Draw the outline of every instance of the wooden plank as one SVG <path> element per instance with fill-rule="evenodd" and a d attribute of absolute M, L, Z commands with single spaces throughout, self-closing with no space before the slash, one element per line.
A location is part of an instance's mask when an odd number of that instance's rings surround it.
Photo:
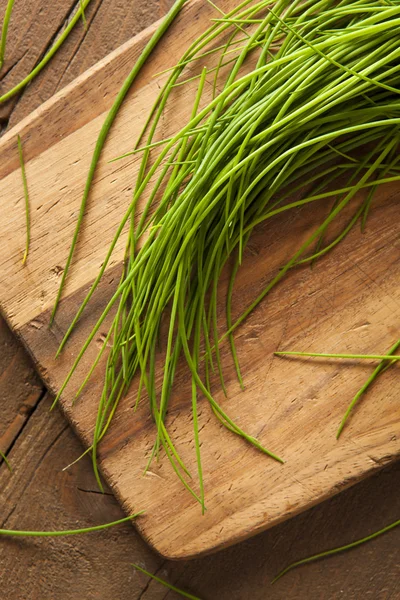
<path fill-rule="evenodd" d="M 138 526 L 147 540 L 167 557 L 180 558 L 210 551 L 252 535 L 328 497 L 394 459 L 399 453 L 399 408 L 394 396 L 394 369 L 375 387 L 373 400 L 365 401 L 339 444 L 333 436 L 348 401 L 371 370 L 366 364 L 350 370 L 340 365 L 272 360 L 272 352 L 281 344 L 317 350 L 351 348 L 384 351 L 397 336 L 399 313 L 399 242 L 395 187 L 384 190 L 365 237 L 355 232 L 311 274 L 308 270 L 293 272 L 286 282 L 260 307 L 237 335 L 247 388 L 240 394 L 231 366 L 228 378 L 229 415 L 288 461 L 282 468 L 219 427 L 205 404 L 201 416 L 206 493 L 208 511 L 203 518 L 163 458 L 153 469 L 159 477 L 141 477 L 154 432 L 145 405 L 133 416 L 133 393 L 123 401 L 101 452 L 103 472 L 126 511 L 146 507 L 146 515 Z M 59 281 L 59 267 L 64 264 L 94 142 L 112 97 L 149 33 L 129 43 L 62 92 L 5 137 L 0 148 L 3 179 L 0 184 L 0 203 L 6 218 L 0 249 L 0 298 L 7 319 L 30 350 L 47 385 L 56 391 L 88 330 L 112 291 L 121 262 L 123 242 L 93 303 L 89 317 L 83 320 L 61 360 L 55 362 L 52 356 L 86 288 L 95 275 L 129 198 L 137 160 L 110 166 L 106 160 L 130 148 L 162 79 L 153 80 L 152 73 L 175 62 L 182 50 L 211 13 L 211 8 L 195 2 L 187 7 L 176 26 L 179 36 L 172 31 L 131 93 L 109 140 L 97 175 L 79 251 L 56 326 L 50 333 L 46 326 Z M 281 238 L 288 224 L 281 220 L 259 231 L 254 238 L 238 283 L 236 303 L 238 314 L 312 226 L 309 216 L 303 211 L 291 225 L 294 234 L 282 250 Z M 20 130 L 27 152 L 27 169 L 32 205 L 32 252 L 26 269 L 20 267 L 23 231 L 22 191 L 15 150 L 15 135 Z M 97 394 L 101 385 L 100 376 L 72 411 L 73 386 L 63 397 L 63 409 L 82 438 L 89 444 Z M 176 422 L 175 440 L 185 461 L 195 470 L 190 417 L 186 407 L 187 388 L 182 385 L 169 417 Z M 174 117 L 188 105 L 185 94 L 178 95 L 174 104 Z M 174 123 L 167 118 L 164 135 L 168 135 Z M 108 94 L 98 92 L 100 81 L 108 86 Z M 97 91 L 98 105 L 87 101 Z M 80 115 L 76 120 L 66 118 L 73 113 Z"/>

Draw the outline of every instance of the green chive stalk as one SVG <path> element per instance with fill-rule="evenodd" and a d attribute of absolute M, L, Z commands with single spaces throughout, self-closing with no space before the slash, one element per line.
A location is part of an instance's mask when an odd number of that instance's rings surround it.
<path fill-rule="evenodd" d="M 290 356 L 309 357 L 332 358 L 338 358 L 354 360 L 362 359 L 365 360 L 381 360 L 379 361 L 388 360 L 394 361 L 400 360 L 400 356 L 396 355 L 392 355 L 366 354 L 326 353 L 315 353 L 292 351 L 282 351 L 273 353 L 278 356 Z"/>
<path fill-rule="evenodd" d="M 339 438 L 352 411 L 354 407 L 360 398 L 377 377 L 391 366 L 400 360 L 400 356 L 394 354 L 400 346 L 400 339 L 391 347 L 387 354 L 383 355 L 375 354 L 359 354 L 337 353 L 317 353 L 293 351 L 278 351 L 273 354 L 280 356 L 291 356 L 298 357 L 329 358 L 355 360 L 379 360 L 380 364 L 376 367 L 371 375 L 354 397 L 345 414 L 340 424 L 336 437 Z M 366 200 L 369 202 L 369 195 Z"/>
<path fill-rule="evenodd" d="M 137 564 L 132 563 L 132 566 L 137 570 L 162 585 L 166 588 L 177 593 L 182 597 L 186 598 L 190 600 L 201 600 L 200 598 L 182 590 L 153 574 L 143 568 Z"/>
<path fill-rule="evenodd" d="M 350 543 L 343 546 L 325 551 L 295 562 L 291 564 L 284 569 L 273 579 L 272 583 L 274 583 L 291 570 L 297 567 L 302 566 L 311 562 L 332 556 L 336 554 L 350 550 L 363 544 L 369 542 L 386 533 L 392 530 L 400 525 L 400 520 L 397 520 L 389 525 L 363 538 Z"/>
<path fill-rule="evenodd" d="M 3 461 L 10 472 L 12 472 L 12 468 L 9 461 L 8 460 L 5 454 L 1 451 L 0 452 L 0 462 Z"/>
<path fill-rule="evenodd" d="M 70 33 L 81 18 L 84 18 L 85 10 L 91 0 L 81 0 L 79 8 L 62 33 L 57 39 L 54 44 L 39 63 L 36 66 L 27 76 L 9 91 L 0 96 L 0 103 L 5 102 L 20 92 L 40 73 L 58 51 L 68 37 Z M 4 18 L 0 50 L 0 68 L 1 68 L 4 55 L 9 20 L 14 2 L 9 0 Z"/>
<path fill-rule="evenodd" d="M 79 529 L 52 531 L 30 531 L 16 530 L 0 529 L 0 536 L 19 537 L 58 537 L 88 533 L 104 530 L 118 525 L 132 520 L 143 514 L 144 511 L 128 516 L 115 521 L 100 525 Z"/>
<path fill-rule="evenodd" d="M 9 24 L 15 0 L 8 0 L 6 9 L 3 20 L 0 43 L 0 71 L 4 63 L 5 54 L 6 46 L 8 31 Z"/>

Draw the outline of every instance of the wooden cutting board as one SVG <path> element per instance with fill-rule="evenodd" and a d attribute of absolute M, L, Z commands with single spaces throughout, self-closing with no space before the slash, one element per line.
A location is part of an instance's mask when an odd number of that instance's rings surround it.
<path fill-rule="evenodd" d="M 248 432 L 286 460 L 281 466 L 228 432 L 217 422 L 205 400 L 200 403 L 199 417 L 207 511 L 203 516 L 199 507 L 181 485 L 164 456 L 142 476 L 156 433 L 144 401 L 134 413 L 135 389 L 121 403 L 111 428 L 100 448 L 102 472 L 127 513 L 144 509 L 147 513 L 136 522 L 141 533 L 156 550 L 168 558 L 186 558 L 217 550 L 261 531 L 329 497 L 400 456 L 400 405 L 398 401 L 398 366 L 388 370 L 363 399 L 339 441 L 334 438 L 339 422 L 353 395 L 371 372 L 372 364 L 280 359 L 272 356 L 276 349 L 384 353 L 400 335 L 400 260 L 399 185 L 382 187 L 365 235 L 355 228 L 342 244 L 314 267 L 294 271 L 257 308 L 236 336 L 246 390 L 239 390 L 227 347 L 222 348 L 228 395 L 225 399 L 215 385 L 216 397 L 230 416 Z M 123 239 L 89 308 L 59 360 L 54 359 L 57 346 L 101 264 L 113 234 L 130 199 L 138 165 L 138 157 L 110 164 L 108 160 L 131 149 L 165 76 L 152 75 L 174 64 L 188 45 L 216 15 L 208 4 L 195 0 L 187 5 L 148 63 L 128 97 L 111 132 L 96 175 L 85 222 L 63 302 L 52 330 L 47 326 L 68 251 L 96 138 L 113 98 L 156 25 L 139 35 L 73 82 L 0 140 L 0 306 L 5 318 L 31 354 L 46 385 L 56 393 L 93 324 L 116 287 L 125 243 Z M 235 294 L 235 311 L 238 316 L 308 234 L 328 206 L 278 219 L 257 230 L 249 244 Z M 102 380 L 101 367 L 81 399 L 72 407 L 75 389 L 97 351 L 106 330 L 106 323 L 61 401 L 63 411 L 85 444 L 89 444 Z M 187 371 L 182 368 L 167 421 L 172 437 L 186 464 L 196 473 Z M 26 267 L 21 266 L 25 237 L 23 193 L 16 141 L 18 132 L 23 140 L 32 216 L 31 249 Z M 162 137 L 167 137 L 188 117 L 190 86 L 179 88 L 163 123 Z M 233 0 L 219 3 L 224 11 L 234 6 Z"/>

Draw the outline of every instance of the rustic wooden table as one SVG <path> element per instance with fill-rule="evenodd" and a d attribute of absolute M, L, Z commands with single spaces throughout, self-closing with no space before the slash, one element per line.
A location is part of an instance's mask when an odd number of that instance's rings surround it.
<path fill-rule="evenodd" d="M 170 563 L 154 554 L 128 524 L 106 532 L 70 538 L 46 539 L 2 539 L 0 545 L 0 597 L 12 600 L 115 599 L 150 600 L 179 597 L 134 570 L 132 561 L 206 600 L 317 599 L 400 599 L 400 530 L 396 530 L 357 550 L 294 571 L 274 586 L 270 586 L 271 578 L 287 563 L 307 555 L 357 539 L 399 518 L 400 467 L 399 463 L 319 506 L 250 540 L 212 556 L 186 562 Z M 120 508 L 111 494 L 98 493 L 88 460 L 83 460 L 65 472 L 61 469 L 80 453 L 80 443 L 59 412 L 49 413 L 50 399 L 37 377 L 28 358 L 3 321 L 0 321 L 0 449 L 7 452 L 14 470 L 11 475 L 3 464 L 0 468 L 0 526 L 4 528 L 55 529 L 86 527 L 122 517 Z M 93 0 L 87 12 L 88 29 L 78 26 L 62 49 L 43 73 L 18 99 L 0 107 L 0 127 L 4 130 L 15 124 L 54 93 L 112 50 L 163 14 L 168 9 L 168 0 Z M 61 30 L 74 9 L 75 0 L 17 0 L 10 27 L 6 60 L 0 90 L 8 89 L 32 68 Z M 0 0 L 0 14 L 4 14 L 6 0 Z"/>

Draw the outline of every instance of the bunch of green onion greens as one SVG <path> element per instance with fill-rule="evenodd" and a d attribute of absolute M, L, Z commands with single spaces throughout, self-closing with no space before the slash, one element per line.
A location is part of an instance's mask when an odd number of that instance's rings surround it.
<path fill-rule="evenodd" d="M 97 463 L 97 447 L 109 427 L 121 397 L 127 393 L 134 378 L 138 386 L 137 403 L 146 396 L 155 425 L 155 442 L 149 463 L 163 448 L 182 483 L 205 508 L 197 402 L 207 400 L 220 423 L 273 459 L 282 460 L 239 427 L 215 399 L 210 373 L 215 372 L 225 390 L 220 345 L 229 342 L 239 381 L 243 385 L 233 334 L 245 319 L 292 268 L 319 260 L 343 240 L 353 227 L 366 228 L 378 185 L 400 180 L 400 2 L 396 0 L 245 0 L 226 15 L 216 7 L 211 26 L 192 43 L 175 67 L 171 69 L 132 152 L 142 157 L 132 198 L 99 273 L 62 342 L 61 352 L 105 271 L 119 237 L 129 231 L 122 277 L 109 303 L 84 344 L 55 401 L 61 396 L 81 358 L 111 310 L 116 311 L 102 348 L 80 388 L 80 394 L 107 348 L 104 387 L 99 403 L 91 450 L 94 469 L 100 485 Z M 254 228 L 277 215 L 290 215 L 302 207 L 312 215 L 315 204 L 326 206 L 326 215 L 239 318 L 232 319 L 232 296 L 237 273 Z M 191 403 L 199 484 L 199 492 L 190 484 L 184 464 L 169 434 L 166 418 L 178 365 L 184 359 L 191 375 Z M 175 135 L 160 141 L 158 135 L 164 114 L 175 95 L 194 79 L 197 83 L 190 115 Z M 99 137 L 75 235 L 53 316 L 56 312 L 76 244 L 93 175 L 107 134 L 138 69 L 120 94 Z M 217 323 L 220 276 L 228 261 L 231 266 L 224 332 Z M 351 213 L 338 234 L 335 224 Z M 155 376 L 162 372 L 162 384 L 157 388 Z M 192 77 L 194 64 L 204 66 Z M 160 338 L 163 357 L 160 365 Z"/>

